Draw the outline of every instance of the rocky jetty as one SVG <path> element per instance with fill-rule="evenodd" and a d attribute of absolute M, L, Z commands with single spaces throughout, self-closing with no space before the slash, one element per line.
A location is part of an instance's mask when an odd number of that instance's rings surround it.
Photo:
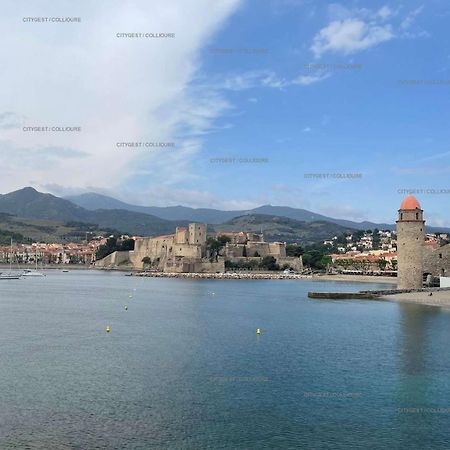
<path fill-rule="evenodd" d="M 234 279 L 232 280 L 240 279 L 255 280 L 268 279 L 285 280 L 312 279 L 310 275 L 274 273 L 233 273 L 229 272 L 225 273 L 174 273 L 152 272 L 138 272 L 132 276 L 163 278 L 179 278 L 202 279 Z"/>

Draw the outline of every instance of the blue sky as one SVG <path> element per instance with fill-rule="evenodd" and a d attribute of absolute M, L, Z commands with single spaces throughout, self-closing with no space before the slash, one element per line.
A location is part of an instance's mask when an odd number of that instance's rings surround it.
<path fill-rule="evenodd" d="M 81 2 L 77 9 L 72 2 L 62 1 L 58 9 L 48 1 L 38 0 L 31 11 L 27 2 L 7 2 L 2 20 L 11 34 L 10 48 L 0 55 L 13 66 L 0 80 L 13 86 L 10 94 L 1 94 L 0 126 L 3 157 L 11 162 L 0 185 L 2 193 L 28 184 L 59 195 L 93 190 L 139 204 L 246 209 L 263 204 L 284 205 L 308 209 L 339 218 L 392 222 L 403 196 L 398 189 L 426 190 L 417 194 L 430 224 L 450 226 L 450 165 L 449 161 L 450 63 L 449 32 L 450 4 L 440 0 L 397 2 L 376 1 L 335 3 L 307 0 L 225 0 L 219 3 L 196 0 L 157 2 L 127 2 L 97 3 Z M 22 126 L 38 124 L 82 125 L 81 135 L 24 134 Z M 16 19 L 34 14 L 82 16 L 82 24 L 25 25 Z M 117 40 L 115 32 L 157 30 L 176 32 L 173 40 Z M 173 150 L 118 150 L 113 143 L 126 141 L 163 141 L 176 143 Z M 305 178 L 310 173 L 359 173 L 361 177 L 348 180 Z M 23 62 L 24 52 L 35 70 L 25 75 L 13 72 L 28 69 Z M 259 163 L 243 163 L 244 158 L 257 158 Z M 217 162 L 223 158 L 234 158 L 234 162 Z M 19 177 L 13 167 L 22 167 Z"/>

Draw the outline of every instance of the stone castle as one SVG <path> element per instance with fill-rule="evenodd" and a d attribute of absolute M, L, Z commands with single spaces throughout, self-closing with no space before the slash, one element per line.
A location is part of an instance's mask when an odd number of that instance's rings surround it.
<path fill-rule="evenodd" d="M 286 257 L 286 243 L 266 243 L 262 234 L 239 232 L 228 233 L 224 232 L 218 233 L 216 237 L 225 236 L 229 238 L 220 256 L 210 254 L 207 244 L 207 224 L 192 223 L 187 227 L 177 227 L 174 234 L 152 237 L 141 237 L 135 238 L 134 251 L 117 251 L 96 262 L 97 267 L 111 268 L 120 266 L 138 269 L 148 268 L 159 271 L 174 273 L 220 273 L 225 272 L 225 260 L 233 262 L 252 261 L 260 262 L 265 256 L 273 256 L 280 267 L 285 265 L 297 270 L 302 270 L 302 259 L 297 257 Z"/>
<path fill-rule="evenodd" d="M 402 202 L 398 211 L 397 230 L 397 259 L 398 263 L 397 286 L 400 289 L 419 289 L 423 287 L 424 276 L 430 275 L 433 277 L 450 277 L 450 244 L 445 245 L 437 248 L 425 245 L 425 224 L 423 211 L 419 203 L 415 197 L 411 195 Z"/>
<path fill-rule="evenodd" d="M 246 261 L 259 260 L 264 257 L 271 256 L 275 258 L 278 265 L 281 267 L 285 265 L 300 272 L 303 268 L 302 258 L 290 257 L 286 256 L 286 243 L 278 242 L 265 242 L 263 234 L 243 232 L 219 232 L 216 237 L 228 237 L 230 241 L 225 244 L 224 255 L 225 259 L 232 262 L 242 262 Z"/>
<path fill-rule="evenodd" d="M 133 251 L 114 252 L 95 264 L 100 267 L 109 267 L 128 266 L 139 269 L 150 268 L 160 271 L 169 272 L 221 272 L 225 270 L 223 260 L 212 261 L 208 258 L 206 245 L 207 235 L 206 224 L 192 223 L 187 227 L 177 227 L 174 234 L 151 237 L 136 237 Z"/>

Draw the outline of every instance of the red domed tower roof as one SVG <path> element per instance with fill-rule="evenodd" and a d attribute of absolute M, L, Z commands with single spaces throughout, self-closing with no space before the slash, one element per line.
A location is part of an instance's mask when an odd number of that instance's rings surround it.
<path fill-rule="evenodd" d="M 416 198 L 412 195 L 409 195 L 408 197 L 404 199 L 400 207 L 400 210 L 417 210 L 415 209 L 421 210 L 421 208 L 420 204 Z"/>

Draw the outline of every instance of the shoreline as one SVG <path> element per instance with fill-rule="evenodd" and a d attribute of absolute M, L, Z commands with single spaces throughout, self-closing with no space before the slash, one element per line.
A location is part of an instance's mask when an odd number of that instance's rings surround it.
<path fill-rule="evenodd" d="M 72 265 L 66 264 L 57 264 L 55 265 L 50 265 L 38 266 L 38 271 L 53 270 L 88 270 L 99 269 L 94 266 L 71 264 Z M 32 270 L 36 269 L 34 264 L 22 264 L 18 266 L 13 264 L 12 267 L 12 271 Z M 11 265 L 6 264 L 0 263 L 0 271 L 5 270 L 9 270 Z"/>
<path fill-rule="evenodd" d="M 393 294 L 380 297 L 380 299 L 400 303 L 419 304 L 417 305 L 432 306 L 437 307 L 450 308 L 450 290 L 434 290 L 432 291 L 413 292 L 405 293 Z M 433 296 L 429 296 L 430 292 L 432 292 Z"/>

